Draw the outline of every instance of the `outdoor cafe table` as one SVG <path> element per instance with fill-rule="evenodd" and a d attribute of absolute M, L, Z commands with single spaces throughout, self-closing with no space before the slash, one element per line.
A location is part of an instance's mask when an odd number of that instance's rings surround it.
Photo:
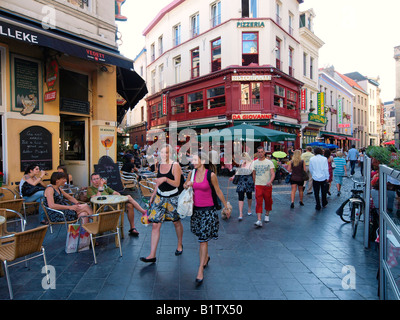
<path fill-rule="evenodd" d="M 128 196 L 116 195 L 102 195 L 100 196 L 95 196 L 91 198 L 91 201 L 93 205 L 93 213 L 96 214 L 102 211 L 106 206 L 110 206 L 111 207 L 115 210 L 121 210 L 120 222 L 120 226 L 121 238 L 124 238 L 124 233 L 123 229 L 124 225 L 124 217 L 125 205 L 128 200 Z M 107 198 L 102 200 L 98 198 Z"/>

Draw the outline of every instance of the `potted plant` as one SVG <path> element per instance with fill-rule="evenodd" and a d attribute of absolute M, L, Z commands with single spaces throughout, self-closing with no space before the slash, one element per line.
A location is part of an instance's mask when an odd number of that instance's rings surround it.
<path fill-rule="evenodd" d="M 3 183 L 3 179 L 4 175 L 3 172 L 0 172 L 0 187 L 1 187 Z"/>

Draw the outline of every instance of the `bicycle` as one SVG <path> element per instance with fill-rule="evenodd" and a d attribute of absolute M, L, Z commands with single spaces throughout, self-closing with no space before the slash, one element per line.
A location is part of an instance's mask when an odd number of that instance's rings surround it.
<path fill-rule="evenodd" d="M 363 187 L 365 183 L 363 182 L 355 181 L 353 178 L 352 180 L 354 183 L 353 189 L 351 191 L 351 195 L 348 199 L 343 202 L 336 212 L 340 217 L 343 222 L 347 223 L 351 223 L 352 227 L 352 237 L 355 238 L 357 230 L 358 224 L 360 221 L 363 222 L 362 215 L 365 209 L 365 204 L 364 200 L 361 196 L 363 190 L 356 188 Z"/>

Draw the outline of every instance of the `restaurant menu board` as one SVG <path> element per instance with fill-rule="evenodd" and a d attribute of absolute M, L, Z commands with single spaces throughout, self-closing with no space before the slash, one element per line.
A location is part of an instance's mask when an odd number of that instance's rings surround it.
<path fill-rule="evenodd" d="M 107 156 L 104 156 L 99 159 L 99 163 L 94 165 L 95 171 L 96 173 L 100 174 L 101 177 L 107 179 L 107 186 L 111 188 L 115 191 L 120 192 L 124 190 L 124 188 L 121 179 L 120 172 L 118 164 L 113 162 L 112 158 L 111 158 Z"/>
<path fill-rule="evenodd" d="M 53 166 L 52 165 L 52 136 L 51 132 L 44 128 L 40 126 L 32 126 L 27 128 L 20 133 L 20 157 L 21 161 L 20 165 L 21 171 L 25 171 L 26 166 L 30 164 L 34 164 L 39 166 L 41 170 L 51 170 Z"/>
<path fill-rule="evenodd" d="M 12 111 L 20 112 L 22 115 L 26 116 L 33 113 L 43 113 L 42 104 L 40 99 L 41 95 L 41 88 L 39 80 L 41 77 L 41 66 L 39 61 L 24 59 L 14 56 L 13 59 L 13 75 L 14 79 L 13 94 L 13 102 Z"/>

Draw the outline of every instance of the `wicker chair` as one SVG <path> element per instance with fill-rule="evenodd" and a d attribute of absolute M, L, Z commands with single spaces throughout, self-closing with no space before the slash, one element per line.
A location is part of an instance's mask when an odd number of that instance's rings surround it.
<path fill-rule="evenodd" d="M 5 235 L 10 234 L 7 227 L 8 224 L 18 222 L 19 220 L 21 227 L 21 231 L 25 231 L 26 221 L 22 216 L 20 212 L 10 209 L 4 208 L 0 208 L 0 216 L 2 216 L 6 219 L 6 223 L 3 224 L 0 231 L 0 236 L 4 236 Z"/>
<path fill-rule="evenodd" d="M 140 196 L 142 201 L 148 209 L 149 205 L 149 201 L 151 196 L 154 191 L 154 189 L 156 184 L 153 182 L 145 180 L 141 180 L 139 183 Z"/>
<path fill-rule="evenodd" d="M 67 221 L 63 212 L 59 210 L 49 208 L 44 205 L 43 200 L 42 200 L 40 205 L 41 205 L 44 211 L 45 215 L 50 227 L 50 232 L 53 233 L 52 226 L 53 225 L 63 224 L 65 225 L 67 230 L 68 230 L 68 224 L 72 224 L 77 222 L 78 220 L 78 219 Z M 64 219 L 64 221 L 58 222 L 51 221 L 51 220 L 48 214 L 48 210 L 56 211 L 62 215 Z"/>
<path fill-rule="evenodd" d="M 48 226 L 41 226 L 33 229 L 5 236 L 0 238 L 0 259 L 3 263 L 4 268 L 10 295 L 10 299 L 13 299 L 13 293 L 9 274 L 8 267 L 42 256 L 43 256 L 48 284 L 50 281 L 47 270 L 47 265 L 45 253 L 45 250 L 42 245 Z M 23 260 L 19 260 L 12 264 L 8 263 L 23 257 L 25 257 Z M 29 255 L 40 252 L 40 253 L 34 256 L 29 256 Z"/>
<path fill-rule="evenodd" d="M 17 195 L 10 189 L 6 187 L 0 187 L 0 194 L 2 194 L 1 201 L 12 200 L 17 198 Z"/>
<path fill-rule="evenodd" d="M 36 211 L 40 204 L 39 202 L 26 202 L 23 197 L 21 193 L 20 192 L 19 186 L 15 186 L 14 191 L 14 192 L 16 195 L 16 199 L 22 199 L 24 200 L 23 205 L 24 215 L 26 219 L 26 208 L 29 207 L 34 207 Z"/>
<path fill-rule="evenodd" d="M 9 209 L 9 211 L 7 214 L 7 220 L 9 220 L 13 218 L 20 219 L 23 203 L 23 199 L 14 199 L 12 200 L 0 201 L 0 209 Z M 24 216 L 25 221 L 26 220 L 26 216 Z"/>
<path fill-rule="evenodd" d="M 121 179 L 124 189 L 136 189 L 138 186 L 138 177 L 135 173 L 131 173 L 123 171 L 120 171 Z"/>
<path fill-rule="evenodd" d="M 91 242 L 93 254 L 95 265 L 97 262 L 95 251 L 95 246 L 94 239 L 111 235 L 116 235 L 116 245 L 118 245 L 120 250 L 120 255 L 122 258 L 122 253 L 120 237 L 120 231 L 118 226 L 120 215 L 121 217 L 122 211 L 120 210 L 116 210 L 112 211 L 104 212 L 88 216 L 90 218 L 96 217 L 95 221 L 84 224 L 82 226 L 90 235 Z M 102 233 L 104 235 L 98 235 Z"/>

